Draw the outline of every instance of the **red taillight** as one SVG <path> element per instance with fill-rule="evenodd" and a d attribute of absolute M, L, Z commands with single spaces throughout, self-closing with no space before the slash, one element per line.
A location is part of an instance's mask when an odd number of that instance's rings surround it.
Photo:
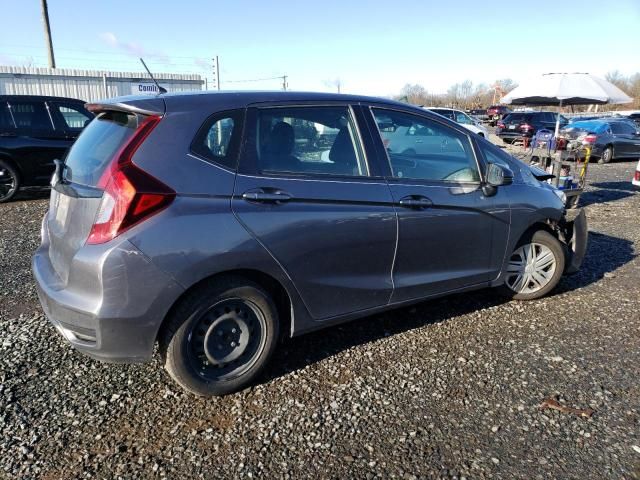
<path fill-rule="evenodd" d="M 597 139 L 597 135 L 593 134 L 587 134 L 583 139 L 583 143 L 594 144 L 596 144 L 595 143 Z"/>
<path fill-rule="evenodd" d="M 531 125 L 526 123 L 524 125 L 523 123 L 520 127 L 521 130 L 526 131 L 532 130 L 535 128 Z"/>
<path fill-rule="evenodd" d="M 636 181 L 640 181 L 640 170 L 636 170 L 635 172 L 634 179 Z"/>
<path fill-rule="evenodd" d="M 170 204 L 176 196 L 174 191 L 132 163 L 133 154 L 160 121 L 160 117 L 151 116 L 144 119 L 140 124 L 131 139 L 122 147 L 100 179 L 98 186 L 104 189 L 103 197 L 87 241 L 90 244 L 100 244 L 111 240 L 127 229 L 158 212 Z"/>
<path fill-rule="evenodd" d="M 503 129 L 505 128 L 505 124 L 504 123 L 499 121 L 498 123 L 497 121 L 497 127 Z"/>

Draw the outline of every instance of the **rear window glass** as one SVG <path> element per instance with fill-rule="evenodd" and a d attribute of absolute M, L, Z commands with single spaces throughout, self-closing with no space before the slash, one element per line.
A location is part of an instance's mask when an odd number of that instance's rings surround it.
<path fill-rule="evenodd" d="M 104 112 L 88 125 L 71 148 L 66 159 L 65 179 L 74 183 L 91 186 L 95 186 L 103 173 L 116 153 L 133 135 L 138 124 L 138 119 L 136 115 L 119 112 Z"/>
<path fill-rule="evenodd" d="M 243 110 L 233 110 L 215 114 L 206 121 L 196 136 L 191 146 L 191 151 L 199 156 L 233 170 L 237 167 L 238 150 L 240 141 L 241 129 L 241 124 L 243 116 Z"/>
<path fill-rule="evenodd" d="M 532 114 L 516 113 L 511 113 L 506 117 L 504 118 L 504 122 L 513 122 L 513 123 L 526 121 L 530 121 Z"/>

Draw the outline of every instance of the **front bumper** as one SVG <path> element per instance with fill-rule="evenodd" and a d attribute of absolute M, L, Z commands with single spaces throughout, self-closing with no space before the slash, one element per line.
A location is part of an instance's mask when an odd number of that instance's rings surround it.
<path fill-rule="evenodd" d="M 582 264 L 587 249 L 588 239 L 588 228 L 587 221 L 584 209 L 570 209 L 566 214 L 561 225 L 565 237 L 565 241 L 567 249 L 567 256 L 565 264 L 565 274 L 572 274 L 578 272 Z"/>
<path fill-rule="evenodd" d="M 163 319 L 173 303 L 183 291 L 182 287 L 160 270 L 127 240 L 122 240 L 111 246 L 85 246 L 79 250 L 71 266 L 76 272 L 71 271 L 66 285 L 57 274 L 49 258 L 49 245 L 46 231 L 43 231 L 43 241 L 32 260 L 32 268 L 36 283 L 39 300 L 46 316 L 61 334 L 78 350 L 102 361 L 121 363 L 143 362 L 151 358 L 157 333 Z M 86 282 L 89 272 L 94 276 L 91 282 Z M 83 278 L 84 282 L 77 282 L 73 278 Z"/>

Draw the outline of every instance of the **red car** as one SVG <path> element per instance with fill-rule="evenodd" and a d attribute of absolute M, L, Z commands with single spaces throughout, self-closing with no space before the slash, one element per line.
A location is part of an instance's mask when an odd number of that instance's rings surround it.
<path fill-rule="evenodd" d="M 498 120 L 500 120 L 512 111 L 508 107 L 501 105 L 492 105 L 487 110 L 487 114 L 490 126 L 495 126 Z"/>

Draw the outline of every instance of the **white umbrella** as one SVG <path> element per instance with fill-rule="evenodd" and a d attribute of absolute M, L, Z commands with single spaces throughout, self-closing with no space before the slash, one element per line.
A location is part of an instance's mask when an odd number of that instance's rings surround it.
<path fill-rule="evenodd" d="M 562 107 L 564 105 L 609 104 L 620 104 L 629 103 L 634 100 L 613 84 L 599 77 L 586 73 L 549 73 L 535 79 L 531 79 L 514 89 L 501 100 L 502 103 L 516 105 L 549 105 Z M 557 115 L 555 134 L 556 138 L 559 132 L 559 124 L 560 116 Z"/>

